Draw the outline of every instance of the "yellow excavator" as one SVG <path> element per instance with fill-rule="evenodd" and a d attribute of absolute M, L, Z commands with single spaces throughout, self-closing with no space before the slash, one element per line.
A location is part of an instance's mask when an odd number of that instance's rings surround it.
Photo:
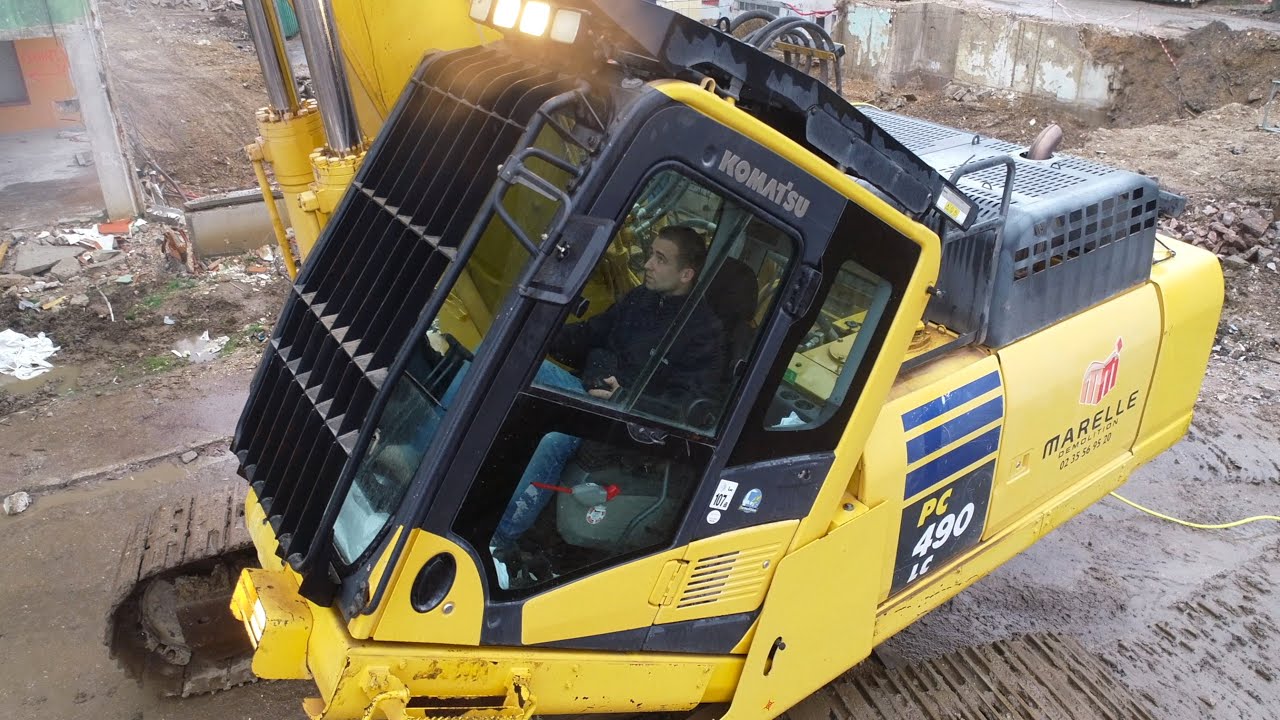
<path fill-rule="evenodd" d="M 1156 235 L 1157 217 L 1180 203 L 1149 178 L 1055 152 L 1051 142 L 1027 147 L 847 102 L 812 71 L 833 72 L 840 48 L 803 18 L 758 18 L 749 33 L 706 25 L 642 0 L 479 0 L 422 4 L 298 0 L 296 6 L 319 103 L 298 102 L 271 4 L 245 2 L 272 97 L 250 157 L 285 190 L 290 230 L 276 217 L 282 248 L 297 252 L 296 278 L 265 350 L 232 445 L 248 490 L 155 511 L 123 563 L 108 644 L 129 669 L 179 695 L 215 690 L 254 678 L 313 680 L 318 694 L 303 709 L 312 719 L 527 718 L 536 715 L 687 712 L 733 720 L 768 720 L 790 709 L 798 717 L 1147 717 L 1139 701 L 1058 639 L 1024 638 L 987 659 L 1037 658 L 1041 665 L 994 675 L 964 661 L 840 692 L 827 685 L 870 657 L 874 648 L 1101 498 L 1186 433 L 1221 311 L 1222 273 L 1211 253 Z M 934 695 L 970 684 L 949 711 Z"/>

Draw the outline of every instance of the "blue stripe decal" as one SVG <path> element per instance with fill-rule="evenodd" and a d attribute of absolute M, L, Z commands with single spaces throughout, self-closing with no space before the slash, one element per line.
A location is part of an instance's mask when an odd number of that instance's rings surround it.
<path fill-rule="evenodd" d="M 908 464 L 912 464 L 924 457 L 993 422 L 1003 415 L 1003 396 L 997 396 L 991 400 L 907 442 Z"/>
<path fill-rule="evenodd" d="M 1000 387 L 999 373 L 994 371 L 989 374 L 968 383 L 903 414 L 902 419 L 904 430 L 908 431 L 968 402 L 985 393 Z"/>
<path fill-rule="evenodd" d="M 1001 427 L 996 427 L 921 467 L 908 473 L 906 479 L 906 488 L 904 498 L 909 498 L 962 470 L 996 451 L 1001 431 Z"/>

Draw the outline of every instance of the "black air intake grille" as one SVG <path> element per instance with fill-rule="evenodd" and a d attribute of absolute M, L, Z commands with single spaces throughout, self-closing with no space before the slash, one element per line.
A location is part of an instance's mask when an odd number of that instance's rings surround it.
<path fill-rule="evenodd" d="M 280 541 L 279 556 L 311 557 L 326 512 L 351 457 L 359 433 L 395 359 L 493 187 L 500 163 L 510 155 L 543 102 L 571 88 L 569 81 L 491 48 L 474 48 L 428 57 L 416 72 L 294 286 L 267 347 L 237 429 L 233 448 Z"/>

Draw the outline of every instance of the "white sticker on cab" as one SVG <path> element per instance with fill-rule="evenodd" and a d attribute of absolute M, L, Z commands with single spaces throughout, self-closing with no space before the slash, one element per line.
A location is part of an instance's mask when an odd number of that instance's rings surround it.
<path fill-rule="evenodd" d="M 710 503 L 710 508 L 718 510 L 728 510 L 738 487 L 738 483 L 730 480 L 721 479 Z"/>

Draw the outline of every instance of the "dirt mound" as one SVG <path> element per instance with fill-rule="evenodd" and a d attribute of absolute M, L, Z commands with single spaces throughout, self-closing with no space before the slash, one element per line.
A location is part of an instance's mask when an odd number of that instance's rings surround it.
<path fill-rule="evenodd" d="M 1192 116 L 1232 103 L 1261 104 L 1265 99 L 1272 79 L 1280 79 L 1280 36 L 1257 30 L 1234 31 L 1221 21 L 1215 21 L 1179 38 L 1162 39 L 1154 36 L 1121 36 L 1102 29 L 1082 28 L 1085 43 L 1097 62 L 1116 65 L 1121 69 L 1114 82 L 1119 89 L 1110 117 L 1114 127 L 1132 127 Z"/>
<path fill-rule="evenodd" d="M 138 163 L 151 160 L 177 181 L 190 197 L 256 185 L 255 176 L 242 148 L 257 135 L 254 111 L 267 103 L 265 88 L 247 31 L 244 11 L 234 10 L 219 12 L 148 6 L 131 7 L 123 0 L 101 4 L 107 58 L 119 107 L 129 139 L 138 153 Z"/>
<path fill-rule="evenodd" d="M 1077 148 L 1071 135 L 1067 143 L 1072 152 L 1082 153 L 1101 162 L 1158 177 L 1162 185 L 1200 202 L 1214 202 L 1221 208 L 1228 202 L 1236 201 L 1280 210 L 1280 185 L 1276 181 L 1277 162 L 1280 157 L 1280 134 L 1261 131 L 1257 127 L 1262 115 L 1258 108 L 1239 104 L 1232 104 L 1194 117 L 1138 128 L 1093 130 Z"/>

